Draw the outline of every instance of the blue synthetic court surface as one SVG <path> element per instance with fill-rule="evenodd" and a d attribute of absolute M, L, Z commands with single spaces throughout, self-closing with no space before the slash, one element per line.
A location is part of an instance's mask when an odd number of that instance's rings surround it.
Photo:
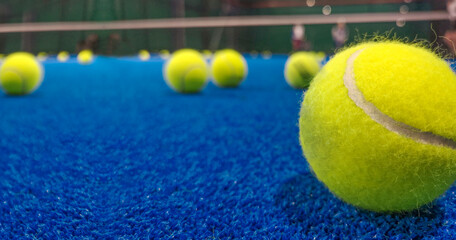
<path fill-rule="evenodd" d="M 299 145 L 297 125 L 302 91 L 290 89 L 283 78 L 284 56 L 275 56 L 271 59 L 248 59 L 249 76 L 239 89 L 220 89 L 211 84 L 199 95 L 177 95 L 165 85 L 162 76 L 163 61 L 157 57 L 143 63 L 135 58 L 114 58 L 98 57 L 92 65 L 81 66 L 72 59 L 65 64 L 50 59 L 44 63 L 46 74 L 42 87 L 32 95 L 23 97 L 0 96 L 0 239 L 9 239 L 269 239 L 453 239 L 456 235 L 456 187 L 452 188 L 432 205 L 410 213 L 389 215 L 373 213 L 357 209 L 338 200 L 310 172 Z"/>

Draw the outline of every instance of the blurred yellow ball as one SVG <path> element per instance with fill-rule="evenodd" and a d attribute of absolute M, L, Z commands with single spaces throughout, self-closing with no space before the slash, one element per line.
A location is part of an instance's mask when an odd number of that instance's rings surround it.
<path fill-rule="evenodd" d="M 66 51 L 61 51 L 57 56 L 57 60 L 60 62 L 66 62 L 69 58 L 69 53 Z"/>
<path fill-rule="evenodd" d="M 93 62 L 93 54 L 91 50 L 83 50 L 78 54 L 77 59 L 80 64 L 87 65 Z"/>
<path fill-rule="evenodd" d="M 237 87 L 245 79 L 247 75 L 248 69 L 247 63 L 243 56 L 238 52 L 232 49 L 224 49 L 226 50 L 217 51 L 214 56 L 211 66 L 213 80 L 214 84 L 220 87 L 226 88 L 230 88 Z"/>
<path fill-rule="evenodd" d="M 41 84 L 44 75 L 44 71 L 42 66 L 32 54 L 24 52 L 18 52 L 12 54 L 5 58 L 4 62 L 0 68 L 0 84 L 3 90 L 6 94 L 13 95 L 23 95 L 31 93 L 37 89 Z"/>
<path fill-rule="evenodd" d="M 168 59 L 170 56 L 170 52 L 167 50 L 162 50 L 159 52 L 159 56 L 163 59 Z"/>
<path fill-rule="evenodd" d="M 210 50 L 202 50 L 201 52 L 203 56 L 207 59 L 208 59 L 212 58 L 213 54 Z"/>
<path fill-rule="evenodd" d="M 263 51 L 261 55 L 262 55 L 263 59 L 271 59 L 272 55 L 272 52 L 268 50 L 264 51 Z"/>
<path fill-rule="evenodd" d="M 40 61 L 44 61 L 46 60 L 48 56 L 47 53 L 43 52 L 39 52 L 37 55 L 37 59 Z"/>
<path fill-rule="evenodd" d="M 167 62 L 164 67 L 163 72 L 164 77 L 168 86 L 177 92 L 182 93 L 198 93 L 206 86 L 208 78 L 209 72 L 208 67 L 206 61 L 202 55 L 198 51 L 191 49 L 182 49 L 175 52 L 172 56 Z"/>
<path fill-rule="evenodd" d="M 151 56 L 150 57 L 150 53 L 146 50 L 140 50 L 138 54 L 138 57 L 143 61 L 149 60 Z"/>

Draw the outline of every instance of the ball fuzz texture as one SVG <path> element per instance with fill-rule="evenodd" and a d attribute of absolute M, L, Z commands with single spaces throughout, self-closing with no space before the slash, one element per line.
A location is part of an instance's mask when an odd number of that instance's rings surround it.
<path fill-rule="evenodd" d="M 309 87 L 311 81 L 320 70 L 320 66 L 317 57 L 313 54 L 305 52 L 298 52 L 291 55 L 288 59 L 285 65 L 284 74 L 286 80 L 289 85 L 294 88 L 299 89 L 304 89 Z"/>
<path fill-rule="evenodd" d="M 433 53 L 418 46 L 394 42 L 366 43 L 355 46 L 338 53 L 322 70 L 315 78 L 305 96 L 300 113 L 300 140 L 305 157 L 319 180 L 323 182 L 333 193 L 346 202 L 365 209 L 381 212 L 389 212 L 413 210 L 432 201 L 447 190 L 456 178 L 456 94 L 456 77 L 446 62 Z"/>
<path fill-rule="evenodd" d="M 22 52 L 18 52 L 10 55 L 5 59 L 0 69 L 0 84 L 4 92 L 9 95 L 25 95 L 31 93 L 37 89 L 41 85 L 43 78 L 44 72 L 42 66 L 33 55 L 28 53 Z"/>
<path fill-rule="evenodd" d="M 208 67 L 206 62 L 204 58 L 198 51 L 190 49 L 182 49 L 175 52 L 165 65 L 164 68 L 164 77 L 168 86 L 177 92 L 184 93 L 195 93 L 199 92 L 206 86 L 208 77 Z"/>
<path fill-rule="evenodd" d="M 246 61 L 242 55 L 238 52 L 234 50 L 230 49 L 226 49 L 216 52 L 216 53 L 213 59 L 211 69 L 212 67 L 212 75 L 214 84 L 220 87 L 229 88 L 237 87 L 246 77 L 248 69 Z"/>

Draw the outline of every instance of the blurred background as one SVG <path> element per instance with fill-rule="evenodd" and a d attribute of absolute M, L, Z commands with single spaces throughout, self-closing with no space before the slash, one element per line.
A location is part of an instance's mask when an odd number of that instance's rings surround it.
<path fill-rule="evenodd" d="M 433 0 L 225 0 L 221 1 L 201 0 L 0 0 L 0 52 L 5 54 L 21 50 L 36 53 L 40 52 L 55 53 L 66 51 L 73 53 L 89 47 L 97 54 L 116 55 L 126 55 L 135 54 L 142 48 L 153 52 L 165 49 L 172 51 L 183 47 L 212 50 L 224 48 L 234 48 L 242 52 L 259 51 L 269 51 L 273 53 L 288 53 L 294 50 L 309 50 L 329 53 L 365 34 L 382 33 L 392 30 L 399 37 L 412 39 L 419 38 L 444 43 L 444 38 L 435 35 L 451 37 L 452 24 L 450 14 L 452 1 Z M 200 22 L 183 20 L 178 18 L 194 18 Z M 111 25 L 115 21 L 122 24 Z M 208 25 L 201 27 L 201 22 Z"/>

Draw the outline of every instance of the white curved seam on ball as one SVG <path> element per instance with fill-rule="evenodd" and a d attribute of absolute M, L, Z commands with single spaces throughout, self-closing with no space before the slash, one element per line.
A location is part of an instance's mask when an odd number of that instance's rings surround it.
<path fill-rule="evenodd" d="M 364 49 L 361 49 L 352 54 L 348 59 L 343 79 L 345 87 L 347 88 L 350 99 L 360 108 L 373 120 L 390 131 L 424 144 L 447 147 L 452 149 L 456 149 L 456 142 L 450 139 L 435 134 L 431 132 L 425 132 L 401 122 L 395 120 L 382 112 L 372 103 L 366 100 L 364 96 L 357 86 L 356 84 L 354 72 L 354 61 Z"/>
<path fill-rule="evenodd" d="M 190 72 L 196 69 L 200 69 L 202 67 L 196 64 L 192 64 L 194 65 L 190 65 L 189 67 L 184 73 L 180 79 L 180 82 L 179 82 L 182 87 L 182 92 L 185 92 L 185 79 Z"/>

